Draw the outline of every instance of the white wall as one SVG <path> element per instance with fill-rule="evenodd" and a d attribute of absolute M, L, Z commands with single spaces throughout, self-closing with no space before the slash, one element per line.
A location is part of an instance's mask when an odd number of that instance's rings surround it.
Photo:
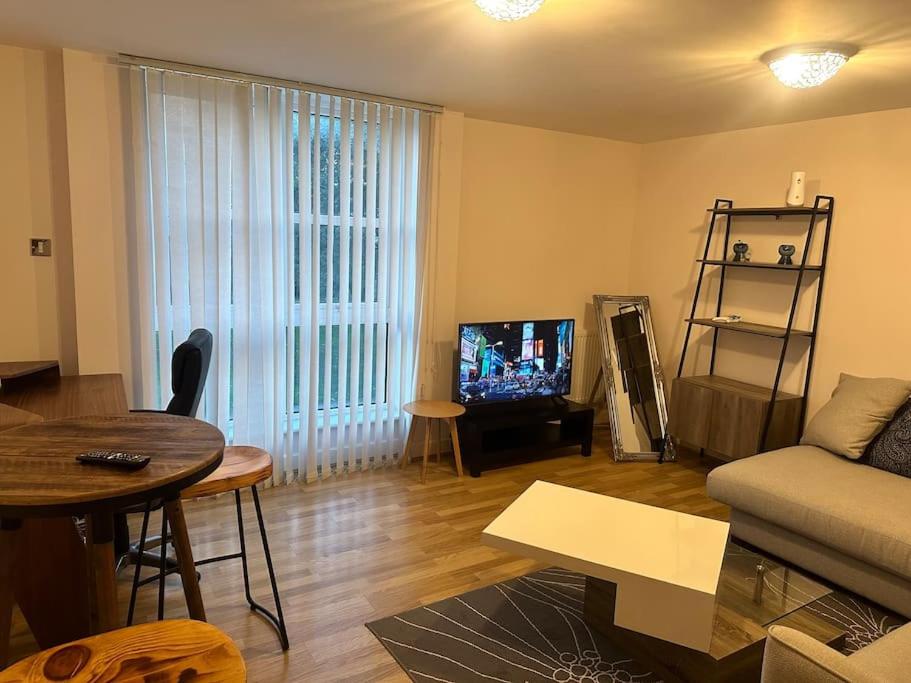
<path fill-rule="evenodd" d="M 904 309 L 911 249 L 911 219 L 903 207 L 911 182 L 911 108 L 687 138 L 643 146 L 636 225 L 632 252 L 631 289 L 651 296 L 659 350 L 669 373 L 675 372 L 684 333 L 683 318 L 688 315 L 706 228 L 706 210 L 717 196 L 732 199 L 736 205 L 783 205 L 791 170 L 806 170 L 809 203 L 816 192 L 834 195 L 837 200 L 821 314 L 818 347 L 809 404 L 810 414 L 827 400 L 842 371 L 861 375 L 911 378 L 911 358 L 907 347 L 911 332 L 911 318 Z M 793 290 L 794 274 L 746 270 L 729 273 L 726 285 L 727 312 L 736 312 L 762 323 L 784 324 Z M 728 333 L 717 372 L 769 386 L 778 356 L 778 342 Z M 797 243 L 806 224 L 802 220 L 735 220 L 736 234 L 752 245 L 754 260 L 777 260 L 777 245 L 783 242 Z M 793 354 L 786 373 L 786 389 L 799 389 L 802 367 L 799 353 Z M 803 299 L 798 322 L 809 324 L 812 296 Z M 703 344 L 699 366 L 705 372 L 707 349 Z M 794 351 L 805 349 L 805 343 L 795 341 Z"/>
<path fill-rule="evenodd" d="M 4 89 L 4 101 L 0 111 L 0 206 L 0 290 L 2 297 L 3 332 L 0 336 L 0 360 L 59 359 L 63 373 L 123 372 L 129 396 L 131 388 L 127 230 L 125 202 L 127 147 L 123 143 L 122 74 L 111 58 L 75 50 L 38 50 L 0 45 L 0 80 Z M 30 257 L 28 240 L 31 236 L 52 238 L 52 258 Z"/>
<path fill-rule="evenodd" d="M 64 48 L 62 53 L 64 77 L 75 291 L 76 332 L 78 340 L 79 368 L 82 374 L 123 372 L 126 382 L 127 396 L 131 396 L 131 352 L 129 310 L 129 261 L 125 187 L 128 177 L 125 171 L 127 148 L 123 140 L 123 84 L 122 71 L 108 57 Z"/>
<path fill-rule="evenodd" d="M 578 331 L 596 331 L 590 299 L 594 293 L 625 294 L 627 290 L 640 151 L 641 145 L 467 118 L 464 131 L 456 309 L 460 321 L 575 317 Z"/>
<path fill-rule="evenodd" d="M 0 45 L 0 81 L 4 94 L 0 114 L 0 251 L 2 258 L 0 277 L 2 332 L 0 336 L 0 360 L 60 359 L 63 371 L 75 371 L 76 363 L 73 333 L 71 254 L 70 250 L 65 127 L 63 119 L 62 78 L 59 54 Z M 52 257 L 31 257 L 28 240 L 33 237 L 52 239 Z"/>
<path fill-rule="evenodd" d="M 441 183 L 439 196 L 442 236 L 433 295 L 435 304 L 433 378 L 425 388 L 425 396 L 444 399 L 452 395 L 452 361 L 459 322 L 503 319 L 575 317 L 578 335 L 596 331 L 590 300 L 593 293 L 626 293 L 640 146 L 590 137 L 472 119 L 450 112 L 443 117 Z"/>

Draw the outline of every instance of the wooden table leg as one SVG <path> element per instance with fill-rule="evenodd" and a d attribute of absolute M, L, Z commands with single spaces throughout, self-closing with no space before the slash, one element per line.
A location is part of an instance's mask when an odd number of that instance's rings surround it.
<path fill-rule="evenodd" d="M 426 482 L 426 477 L 427 473 L 430 447 L 430 432 L 432 427 L 431 418 L 424 418 L 424 444 L 422 468 L 421 479 L 422 484 Z"/>
<path fill-rule="evenodd" d="M 434 443 L 435 457 L 435 461 L 438 465 L 441 460 L 441 451 L 442 429 L 443 421 L 444 420 L 440 419 L 435 420 L 437 426 L 436 431 L 436 435 Z"/>
<path fill-rule="evenodd" d="M 15 562 L 18 552 L 18 544 L 20 537 L 21 520 L 15 519 L 1 519 L 0 524 L 0 669 L 5 667 L 8 659 L 11 624 L 14 602 L 14 590 L 13 585 L 15 570 Z"/>
<path fill-rule="evenodd" d="M 43 649 L 90 636 L 92 632 L 91 601 L 87 588 L 90 584 L 88 549 L 72 516 L 23 519 L 18 548 L 17 571 L 13 579 L 15 601 L 38 645 Z"/>
<path fill-rule="evenodd" d="M 406 439 L 401 457 L 401 468 L 404 469 L 410 462 L 410 451 L 413 444 L 416 424 L 418 419 L 419 418 L 413 417 L 411 423 Z"/>
<path fill-rule="evenodd" d="M 91 542 L 92 532 L 92 516 L 87 514 L 84 518 L 84 535 L 85 541 L 82 547 L 82 557 L 86 580 L 85 589 L 86 597 L 88 601 L 88 635 L 94 635 L 99 633 L 98 624 L 98 619 L 97 602 L 95 598 L 95 578 L 93 556 L 93 547 Z"/>
<path fill-rule="evenodd" d="M 100 512 L 89 515 L 88 534 L 89 573 L 91 578 L 92 590 L 97 618 L 97 632 L 101 633 L 113 630 L 119 627 L 114 558 L 114 532 L 113 515 L 109 512 Z"/>
<path fill-rule="evenodd" d="M 181 501 L 177 499 L 164 504 L 171 530 L 172 540 L 179 566 L 186 601 L 190 617 L 199 621 L 206 621 L 205 610 L 198 583 L 194 561 Z"/>
<path fill-rule="evenodd" d="M 453 450 L 455 464 L 458 477 L 463 477 L 461 453 L 458 432 L 457 422 L 456 418 L 449 418 L 448 421 Z"/>

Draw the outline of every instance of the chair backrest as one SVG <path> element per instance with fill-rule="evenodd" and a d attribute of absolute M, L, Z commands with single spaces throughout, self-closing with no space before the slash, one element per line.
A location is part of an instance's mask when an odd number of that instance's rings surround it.
<path fill-rule="evenodd" d="M 181 343 L 175 350 L 172 357 L 172 390 L 174 394 L 165 411 L 170 414 L 195 417 L 207 377 L 212 352 L 213 336 L 208 330 L 200 328 L 193 331 L 185 342 Z"/>

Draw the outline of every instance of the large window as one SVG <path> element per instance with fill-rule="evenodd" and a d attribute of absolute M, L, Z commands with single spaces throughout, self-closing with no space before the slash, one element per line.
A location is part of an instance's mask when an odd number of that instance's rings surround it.
<path fill-rule="evenodd" d="M 213 331 L 215 348 L 200 416 L 221 426 L 235 441 L 259 445 L 286 456 L 297 469 L 344 467 L 397 453 L 404 432 L 400 406 L 414 395 L 423 253 L 417 208 L 430 118 L 414 109 L 232 80 L 219 80 L 142 67 L 133 70 L 131 82 L 136 183 L 136 321 L 142 405 L 162 405 L 171 394 L 170 350 L 197 326 Z"/>
<path fill-rule="evenodd" d="M 341 349 L 353 349 L 356 339 L 377 339 L 381 334 L 388 340 L 387 309 L 378 305 L 380 267 L 378 261 L 381 226 L 378 193 L 369 191 L 367 164 L 372 155 L 367 153 L 367 145 L 371 139 L 375 140 L 375 173 L 379 175 L 382 158 L 380 123 L 373 124 L 373 135 L 368 134 L 367 121 L 357 122 L 352 118 L 348 138 L 348 164 L 353 163 L 355 139 L 361 143 L 359 158 L 363 160 L 359 188 L 353 186 L 354 174 L 345 179 L 350 183 L 347 193 L 342 190 L 342 113 L 324 105 L 318 113 L 311 107 L 308 139 L 303 141 L 305 152 L 312 153 L 315 135 L 319 135 L 319 164 L 312 167 L 319 170 L 319 330 L 318 405 L 320 410 L 325 410 L 326 382 L 329 382 L 329 409 L 338 409 L 340 393 L 344 395 L 346 407 L 386 400 L 386 378 L 382 377 L 370 387 L 369 395 L 340 392 L 343 379 L 340 373 Z M 295 271 L 301 274 L 300 259 L 302 208 L 312 207 L 312 202 L 302 201 L 299 157 L 301 146 L 300 106 L 296 106 L 292 118 Z M 377 368 L 378 345 L 363 343 L 352 363 L 357 366 L 356 386 L 364 386 L 364 375 L 368 367 Z M 294 330 L 295 366 L 299 368 L 301 335 L 300 323 L 301 280 L 294 279 L 294 296 L 297 315 Z M 367 320 L 367 306 L 372 307 L 372 324 L 361 323 L 354 327 L 353 319 Z M 295 382 L 294 408 L 300 405 L 299 382 Z M 366 219 L 371 214 L 376 223 L 369 235 Z M 342 245 L 343 223 L 349 226 Z M 341 325 L 343 305 L 347 324 Z M 355 125 L 361 125 L 361 135 L 356 136 Z M 349 267 L 343 269 L 343 252 Z M 371 283 L 363 275 L 374 274 Z M 362 193 L 359 201 L 354 192 L 358 190 Z M 359 267 L 351 267 L 356 257 Z M 342 206 L 343 193 L 348 201 Z"/>

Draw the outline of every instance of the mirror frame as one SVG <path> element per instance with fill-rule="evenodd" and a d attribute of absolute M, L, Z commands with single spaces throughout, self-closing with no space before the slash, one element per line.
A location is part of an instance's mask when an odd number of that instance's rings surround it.
<path fill-rule="evenodd" d="M 668 413 L 664 378 L 655 343 L 648 296 L 605 295 L 597 294 L 592 296 L 601 344 L 602 379 L 607 401 L 615 461 L 676 461 L 676 455 L 672 440 L 667 436 Z M 656 397 L 659 416 L 665 439 L 665 453 L 626 451 L 623 446 L 622 436 L 620 432 L 619 410 L 609 344 L 611 339 L 609 322 L 602 311 L 605 304 L 630 305 L 637 305 L 641 307 L 656 387 Z"/>

